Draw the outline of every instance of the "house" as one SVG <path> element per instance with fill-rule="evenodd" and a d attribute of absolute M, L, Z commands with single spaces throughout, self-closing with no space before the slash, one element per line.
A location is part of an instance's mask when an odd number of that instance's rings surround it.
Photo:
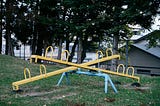
<path fill-rule="evenodd" d="M 129 65 L 133 66 L 135 68 L 135 72 L 139 73 L 140 74 L 145 74 L 156 75 L 160 75 L 160 45 L 158 45 L 155 47 L 150 48 L 148 47 L 148 43 L 146 39 L 149 34 L 147 35 L 142 37 L 134 41 L 134 42 L 131 46 L 129 51 L 128 54 Z"/>

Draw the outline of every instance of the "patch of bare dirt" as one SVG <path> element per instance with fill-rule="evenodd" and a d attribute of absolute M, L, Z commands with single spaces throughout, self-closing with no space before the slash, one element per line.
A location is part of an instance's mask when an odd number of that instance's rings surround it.
<path fill-rule="evenodd" d="M 69 94 L 58 95 L 51 98 L 52 99 L 62 99 L 66 97 L 77 95 L 77 93 L 67 93 Z"/>
<path fill-rule="evenodd" d="M 129 84 L 127 84 L 122 86 L 126 89 L 132 89 L 136 91 L 140 91 L 140 92 L 144 93 L 148 90 L 152 88 L 149 86 L 144 86 L 138 87 L 134 87 Z"/>
<path fill-rule="evenodd" d="M 67 94 L 60 94 L 52 97 L 42 96 L 42 97 L 40 97 L 40 100 L 44 100 L 49 102 L 49 101 L 52 101 L 53 102 L 55 100 L 63 99 L 69 97 L 69 96 L 74 96 L 74 95 L 77 95 L 77 93 L 67 93 Z M 81 105 L 69 105 L 69 106 L 81 106 Z M 67 104 L 69 103 L 67 102 Z M 68 105 L 67 105 L 68 106 Z M 83 105 L 82 106 L 83 106 Z"/>
<path fill-rule="evenodd" d="M 49 91 L 44 91 L 38 92 L 34 91 L 21 93 L 19 96 L 20 97 L 33 96 L 31 97 L 36 96 L 41 96 L 49 94 L 58 92 L 62 91 L 62 89 L 55 89 L 57 90 Z M 63 90 L 67 90 L 68 89 L 63 89 Z"/>
<path fill-rule="evenodd" d="M 147 89 L 150 89 L 150 87 L 135 87 L 134 89 L 135 91 L 139 91 L 143 93 L 145 93 Z"/>
<path fill-rule="evenodd" d="M 38 86 L 34 88 L 34 90 L 26 92 L 24 92 L 17 94 L 17 97 L 24 97 L 28 96 L 35 97 L 43 96 L 44 98 L 44 99 L 49 99 L 47 97 L 45 98 L 44 96 L 49 95 L 47 94 L 51 94 L 54 93 L 52 94 L 57 93 L 63 91 L 65 91 L 69 88 L 62 88 L 64 89 L 60 88 L 55 88 L 54 90 L 50 91 L 46 91 L 36 92 L 35 89 L 40 87 Z M 69 96 L 76 95 L 76 93 L 69 92 L 68 94 L 64 94 L 64 96 L 61 92 L 60 94 L 62 94 L 52 98 L 53 99 L 57 99 L 55 98 L 59 99 Z M 78 87 L 72 87 L 76 89 Z"/>
<path fill-rule="evenodd" d="M 86 106 L 85 103 L 73 103 L 67 100 L 66 101 L 66 105 L 69 106 Z"/>
<path fill-rule="evenodd" d="M 104 101 L 109 102 L 114 102 L 116 100 L 114 98 L 110 98 L 106 97 L 105 99 L 104 97 Z"/>
<path fill-rule="evenodd" d="M 20 97 L 33 96 L 40 96 L 53 93 L 56 91 L 51 91 L 49 92 L 34 92 L 26 93 L 18 96 L 20 96 Z"/>
<path fill-rule="evenodd" d="M 127 89 L 133 89 L 137 88 L 145 90 L 152 88 L 150 86 L 146 86 L 136 87 L 130 85 L 132 84 L 126 84 L 122 86 Z"/>

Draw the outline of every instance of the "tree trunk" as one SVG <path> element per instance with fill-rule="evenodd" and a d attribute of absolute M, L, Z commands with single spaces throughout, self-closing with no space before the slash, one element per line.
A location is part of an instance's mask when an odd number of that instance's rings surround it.
<path fill-rule="evenodd" d="M 82 63 L 82 57 L 83 47 L 82 42 L 82 38 L 80 37 L 78 42 L 78 46 L 77 57 L 77 62 L 78 64 Z"/>
<path fill-rule="evenodd" d="M 5 47 L 6 45 L 5 50 L 5 54 L 8 55 L 9 53 L 8 49 L 9 51 L 9 38 L 10 34 L 9 31 L 10 33 L 9 28 L 10 23 L 9 18 L 10 10 L 9 9 L 10 5 L 9 7 L 9 1 L 7 0 L 6 3 L 6 32 L 5 35 L 6 43 Z"/>
<path fill-rule="evenodd" d="M 76 39 L 72 48 L 69 58 L 69 62 L 71 62 L 73 58 L 74 54 L 75 56 L 75 51 L 78 41 L 78 39 Z M 78 38 L 78 37 L 77 36 L 77 38 Z"/>
<path fill-rule="evenodd" d="M 36 20 L 33 20 L 33 27 L 32 25 L 33 31 L 32 33 L 33 35 L 32 34 L 33 38 L 31 42 L 31 51 L 32 53 L 31 52 L 32 55 L 36 54 L 36 49 L 37 43 L 37 39 L 38 35 L 37 37 L 38 33 L 37 27 Z M 36 13 L 36 15 L 37 15 L 37 14 Z"/>
<path fill-rule="evenodd" d="M 32 54 L 33 56 L 36 52 L 36 48 L 37 40 L 37 35 L 34 31 L 33 35 L 34 33 L 33 38 L 31 46 L 32 44 L 31 48 L 32 50 Z"/>
<path fill-rule="evenodd" d="M 5 51 L 6 55 L 14 56 L 14 50 L 12 45 L 11 36 L 10 30 L 7 28 L 6 29 L 6 53 Z"/>
<path fill-rule="evenodd" d="M 118 52 L 118 46 L 119 36 L 115 35 L 113 37 L 113 54 L 117 54 Z M 118 60 L 117 59 L 113 59 L 111 62 L 111 69 L 112 71 L 116 71 L 116 68 L 118 64 Z"/>
<path fill-rule="evenodd" d="M 38 38 L 37 44 L 36 55 L 40 55 L 41 57 L 42 53 L 43 44 L 43 40 L 42 36 L 39 35 Z"/>
<path fill-rule="evenodd" d="M 36 52 L 36 51 L 38 39 L 38 30 L 37 17 L 39 16 L 40 6 L 39 8 L 40 4 L 40 1 L 38 0 L 36 1 L 36 5 L 34 9 L 35 9 L 34 13 L 35 17 L 33 19 L 33 35 L 32 48 L 32 55 L 37 53 Z"/>
<path fill-rule="evenodd" d="M 1 0 L 0 5 L 1 9 L 0 7 L 1 11 L 0 9 L 0 26 L 1 24 L 0 29 L 0 55 L 2 52 L 2 28 L 3 30 L 2 25 L 3 12 L 2 9 L 3 11 L 2 2 L 3 4 L 3 0 Z"/>
<path fill-rule="evenodd" d="M 57 59 L 61 60 L 59 59 L 61 59 L 62 47 L 62 42 L 63 44 L 62 39 L 59 39 L 58 51 L 58 55 Z"/>
<path fill-rule="evenodd" d="M 88 37 L 86 35 L 84 39 L 82 42 L 82 46 L 83 50 L 82 53 L 81 64 L 86 57 L 86 50 L 88 46 L 87 45 L 87 41 Z"/>
<path fill-rule="evenodd" d="M 70 42 L 66 37 L 66 50 L 70 51 L 69 50 L 69 46 Z"/>
<path fill-rule="evenodd" d="M 24 54 L 23 58 L 25 61 L 25 50 L 26 52 L 25 47 L 25 43 L 23 44 L 24 46 L 24 52 L 23 56 Z"/>
<path fill-rule="evenodd" d="M 2 19 L 1 21 L 0 25 L 1 23 L 0 32 L 1 30 L 0 35 L 0 55 L 2 52 Z"/>
<path fill-rule="evenodd" d="M 6 41 L 5 50 L 5 54 L 8 55 L 8 47 L 9 49 L 8 45 L 9 46 L 8 42 L 7 29 L 6 30 L 6 36 L 5 34 L 6 38 L 5 36 Z"/>
<path fill-rule="evenodd" d="M 83 61 L 86 57 L 86 50 L 84 48 L 82 52 L 81 63 L 83 62 Z"/>
<path fill-rule="evenodd" d="M 6 2 L 6 50 L 5 54 L 8 55 L 9 55 L 13 56 L 14 54 L 13 47 L 12 49 L 11 35 L 11 30 L 10 32 L 11 26 L 10 27 L 11 20 L 12 6 L 11 2 L 8 0 Z"/>
<path fill-rule="evenodd" d="M 14 48 L 12 44 L 12 41 L 11 43 L 10 41 L 10 46 L 11 56 L 15 56 L 14 52 Z M 9 40 L 11 41 L 11 39 Z"/>
<path fill-rule="evenodd" d="M 47 47 L 51 45 L 49 42 L 49 36 L 44 36 L 43 39 L 44 37 L 43 41 L 44 41 L 43 47 L 44 45 L 44 51 L 43 55 L 45 56 L 45 52 L 47 48 Z"/>
<path fill-rule="evenodd" d="M 38 38 L 37 42 L 36 55 L 40 55 L 41 57 L 42 53 L 43 45 L 43 40 L 42 36 L 39 35 Z M 36 61 L 39 63 L 41 63 L 41 60 Z"/>

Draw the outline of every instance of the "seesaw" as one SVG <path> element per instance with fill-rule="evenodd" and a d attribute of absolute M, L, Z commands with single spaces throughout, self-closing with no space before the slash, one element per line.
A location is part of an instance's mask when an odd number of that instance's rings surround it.
<path fill-rule="evenodd" d="M 67 55 L 66 61 L 62 61 L 62 57 L 61 60 L 54 59 L 52 58 L 53 50 L 52 46 L 50 46 L 46 49 L 45 54 L 45 56 L 33 55 L 31 56 L 30 61 L 32 64 L 32 59 L 36 60 L 35 61 L 36 64 L 38 59 L 47 61 L 54 62 L 67 65 L 75 66 L 75 71 L 78 68 L 82 68 L 91 70 L 100 71 L 106 73 L 115 75 L 122 76 L 138 80 L 138 82 L 140 81 L 139 77 L 135 76 L 134 75 L 134 68 L 132 67 L 128 67 L 127 69 L 127 73 L 125 73 L 125 68 L 123 64 L 122 66 L 122 64 L 118 66 L 118 71 L 120 66 L 121 67 L 123 68 L 123 73 L 119 73 L 119 71 L 115 72 L 114 71 L 106 70 L 98 68 L 90 67 L 88 66 L 103 62 L 114 59 L 118 58 L 119 59 L 120 59 L 120 55 L 113 55 L 112 49 L 106 49 L 106 57 L 103 57 L 100 59 L 98 59 L 99 52 L 102 56 L 103 56 L 103 53 L 101 51 L 97 51 L 96 55 L 97 59 L 97 60 L 90 61 L 86 63 L 81 64 L 77 64 L 70 62 L 68 62 L 69 54 L 70 53 L 66 50 L 62 52 L 61 57 L 66 53 Z M 47 57 L 48 49 L 51 48 L 52 52 L 50 58 Z M 132 75 L 129 75 L 128 72 L 131 68 L 132 72 Z M 109 50 L 111 53 L 111 55 L 109 55 Z"/>
<path fill-rule="evenodd" d="M 42 75 L 42 72 L 40 71 L 41 74 L 33 77 L 31 77 L 29 69 L 27 69 L 25 70 L 24 71 L 25 79 L 23 80 L 17 81 L 12 83 L 13 90 L 17 91 L 18 89 L 19 91 L 19 85 L 21 85 L 31 82 L 45 78 L 59 74 L 70 71 L 70 70 L 74 70 L 79 69 L 76 67 L 92 70 L 104 72 L 103 75 L 97 74 L 97 76 L 99 76 L 106 77 L 107 79 L 106 83 L 107 82 L 109 81 L 111 83 L 112 87 L 116 93 L 117 91 L 111 81 L 107 74 L 105 75 L 104 73 L 114 74 L 115 75 L 124 76 L 129 78 L 136 79 L 137 79 L 139 83 L 139 79 L 140 81 L 139 77 L 134 76 L 134 74 L 130 75 L 129 76 L 127 72 L 127 74 L 123 72 L 124 73 L 119 73 L 118 71 L 116 72 L 111 71 L 102 69 L 90 67 L 88 66 L 91 65 L 96 64 L 102 62 L 116 58 L 120 58 L 120 56 L 119 55 L 115 55 L 111 54 L 111 56 L 108 56 L 108 49 L 106 52 L 107 57 L 104 57 L 100 59 L 94 60 L 93 61 L 81 64 L 77 64 L 65 61 L 54 59 L 41 56 L 36 55 L 32 56 L 31 57 L 31 61 L 32 63 L 32 58 L 35 58 L 35 62 L 38 60 L 36 59 L 41 59 L 43 60 L 55 62 L 63 64 L 72 65 L 72 66 L 66 68 L 51 72 L 47 73 L 46 74 L 46 70 Z M 26 71 L 27 70 L 28 73 L 29 78 L 26 78 Z M 105 92 L 107 92 L 106 87 L 107 84 L 105 84 Z M 40 66 L 45 70 L 44 66 Z M 41 68 L 40 68 L 40 70 L 43 70 Z M 79 72 L 80 74 L 80 71 L 76 71 Z M 64 53 L 64 52 L 62 53 L 63 55 Z M 68 51 L 64 51 L 66 52 Z M 68 56 L 67 57 L 68 59 Z M 81 73 L 82 75 L 82 72 Z"/>
<path fill-rule="evenodd" d="M 13 90 L 17 90 L 19 89 L 19 85 L 21 85 L 31 82 L 42 79 L 48 77 L 63 73 L 64 72 L 66 72 L 72 70 L 76 70 L 77 68 L 78 67 L 71 66 L 69 67 L 62 69 L 47 73 L 46 73 L 42 75 L 42 74 L 32 77 L 31 78 L 30 71 L 29 72 L 27 68 L 27 70 L 29 78 L 24 77 L 26 78 L 25 79 L 18 81 L 12 83 L 13 89 Z M 55 62 L 63 64 L 73 65 L 80 66 L 82 68 L 85 66 L 90 65 L 97 64 L 95 63 L 102 62 L 113 59 L 114 58 L 120 58 L 120 55 L 109 56 L 101 59 L 95 60 L 85 63 L 81 64 L 77 64 L 65 61 L 61 60 L 63 59 L 59 60 L 51 58 L 49 58 L 41 56 L 36 55 L 32 55 L 30 60 L 31 60 L 32 63 L 32 58 L 36 58 L 35 61 L 36 63 L 37 59 L 41 59 L 43 60 Z M 63 55 L 66 51 L 65 51 L 61 54 Z M 24 73 L 26 73 L 26 70 L 24 70 Z M 47 47 L 46 52 L 48 49 Z M 51 45 L 50 48 L 52 48 Z M 48 52 L 44 53 L 47 54 L 47 53 Z M 91 68 L 90 66 L 89 68 Z M 68 59 L 68 56 L 67 57 Z"/>

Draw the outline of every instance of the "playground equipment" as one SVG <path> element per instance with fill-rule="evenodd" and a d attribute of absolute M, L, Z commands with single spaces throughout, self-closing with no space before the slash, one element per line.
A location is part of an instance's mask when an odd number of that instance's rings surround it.
<path fill-rule="evenodd" d="M 92 65 L 102 62 L 118 58 L 119 59 L 120 59 L 120 55 L 113 55 L 113 53 L 111 49 L 107 49 L 106 52 L 106 57 L 102 57 L 103 58 L 95 60 L 85 63 L 81 64 L 77 64 L 70 62 L 66 61 L 62 61 L 62 59 L 60 60 L 55 59 L 51 58 L 47 58 L 42 56 L 35 55 L 31 56 L 30 61 L 32 64 L 32 59 L 35 58 L 35 62 L 36 64 L 38 59 L 47 61 L 54 62 L 67 65 L 76 66 L 73 68 L 75 68 L 74 70 L 78 69 L 77 68 L 77 67 L 91 70 L 100 71 L 106 73 L 115 75 L 122 76 L 138 80 L 139 83 L 140 79 L 140 78 L 136 76 L 135 77 L 133 73 L 133 75 L 129 75 L 128 73 L 124 73 L 124 70 L 123 73 L 119 73 L 118 71 L 116 72 L 108 70 L 98 68 L 90 67 L 88 66 Z M 111 54 L 109 57 L 108 53 L 110 50 Z M 69 52 L 67 52 L 67 57 L 68 59 Z M 101 55 L 103 56 L 103 54 L 100 50 Z M 118 69 L 119 71 L 119 67 L 118 65 Z M 64 54 L 64 52 L 61 53 Z M 124 69 L 124 64 L 123 67 Z M 97 53 L 98 55 L 98 52 Z M 97 57 L 98 59 L 98 56 Z"/>
<path fill-rule="evenodd" d="M 93 65 L 102 62 L 118 58 L 120 59 L 120 55 L 113 55 L 113 53 L 111 49 L 107 49 L 106 52 L 106 57 L 103 57 L 100 60 L 98 57 L 97 60 L 95 60 L 85 63 L 81 64 L 77 64 L 70 62 L 68 62 L 69 52 L 65 50 L 66 51 L 62 52 L 62 56 L 66 53 L 67 54 L 66 61 L 63 61 L 62 57 L 61 59 L 62 60 L 53 59 L 51 54 L 50 58 L 47 57 L 48 50 L 50 47 L 52 51 L 51 51 L 53 55 L 53 49 L 50 45 L 46 50 L 45 52 L 45 56 L 32 55 L 30 59 L 31 64 L 33 59 L 35 60 L 34 62 L 36 63 L 38 59 L 47 61 L 54 62 L 62 64 L 70 65 L 72 65 L 66 68 L 62 69 L 61 69 L 51 72 L 47 73 L 46 70 L 45 66 L 43 65 L 40 66 L 40 75 L 39 75 L 32 77 L 31 77 L 29 69 L 24 69 L 27 70 L 28 74 L 29 77 L 27 79 L 26 75 L 26 71 L 24 71 L 25 73 L 25 79 L 18 81 L 12 83 L 13 90 L 19 90 L 19 86 L 24 84 L 38 80 L 52 76 L 63 73 L 57 85 L 59 85 L 63 78 L 66 73 L 71 71 L 73 70 L 77 70 L 77 69 L 79 70 L 75 72 L 78 74 L 84 74 L 88 75 L 104 77 L 105 79 L 105 93 L 107 93 L 107 87 L 108 81 L 109 81 L 111 85 L 115 92 L 117 92 L 117 91 L 109 76 L 106 74 L 111 74 L 115 75 L 122 76 L 138 80 L 139 83 L 140 79 L 140 78 L 136 76 L 134 76 L 134 72 L 133 68 L 127 68 L 127 72 L 125 74 L 124 70 L 123 73 L 119 73 L 119 68 L 117 68 L 117 72 L 109 71 L 111 70 L 106 70 L 98 68 L 90 67 L 90 65 Z M 92 70 L 98 71 L 99 73 L 96 73 L 84 72 L 80 71 L 80 68 Z M 132 69 L 133 71 L 132 75 L 129 75 L 128 73 L 129 69 Z M 111 55 L 108 54 L 109 50 L 111 53 Z M 44 71 L 44 73 L 42 73 L 42 72 L 42 67 Z M 102 54 L 104 53 L 100 52 L 102 56 L 104 55 Z M 99 72 L 104 72 L 102 73 Z M 98 54 L 98 52 L 96 53 Z"/>

